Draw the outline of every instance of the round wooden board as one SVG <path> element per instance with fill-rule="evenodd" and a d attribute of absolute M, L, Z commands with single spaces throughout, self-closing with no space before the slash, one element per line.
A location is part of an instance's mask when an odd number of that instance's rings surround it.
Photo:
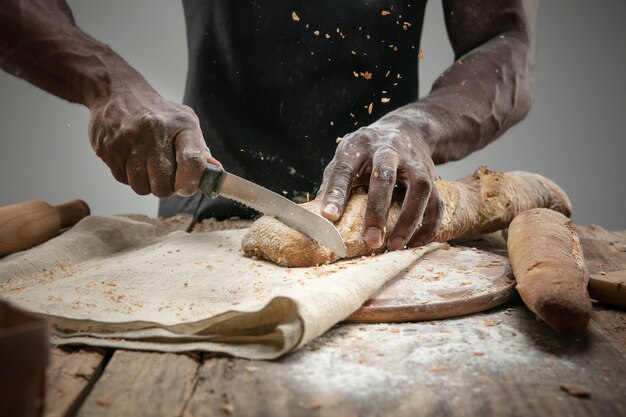
<path fill-rule="evenodd" d="M 447 318 L 479 312 L 499 305 L 513 298 L 516 294 L 514 277 L 508 259 L 502 256 L 466 247 L 450 247 L 432 252 L 423 257 L 412 266 L 390 281 L 358 310 L 349 317 L 346 321 L 361 322 L 393 322 L 429 320 Z"/>

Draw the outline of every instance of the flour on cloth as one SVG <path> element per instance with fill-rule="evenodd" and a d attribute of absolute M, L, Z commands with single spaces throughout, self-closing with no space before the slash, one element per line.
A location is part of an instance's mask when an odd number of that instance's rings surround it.
<path fill-rule="evenodd" d="M 242 256 L 239 247 L 245 229 L 191 234 L 176 232 L 157 238 L 154 225 L 122 218 L 89 216 L 65 233 L 37 247 L 0 259 L 0 297 L 32 311 L 48 316 L 52 325 L 53 343 L 74 344 L 174 352 L 193 350 L 224 353 L 252 359 L 272 359 L 298 348 L 321 334 L 356 310 L 387 281 L 411 265 L 420 257 L 442 244 L 432 244 L 421 248 L 387 253 L 376 257 L 360 258 L 312 268 L 283 268 L 271 263 Z"/>

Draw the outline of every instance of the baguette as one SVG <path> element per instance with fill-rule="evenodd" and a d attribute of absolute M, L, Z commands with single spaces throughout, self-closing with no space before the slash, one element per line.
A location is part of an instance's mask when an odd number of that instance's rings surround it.
<path fill-rule="evenodd" d="M 442 242 L 470 234 L 487 233 L 507 227 L 515 215 L 531 208 L 544 207 L 559 211 L 569 216 L 571 212 L 571 204 L 565 192 L 550 180 L 539 175 L 520 171 L 507 173 L 495 172 L 481 166 L 472 175 L 457 181 L 436 180 L 436 185 L 444 205 L 441 224 L 434 241 Z M 246 256 L 262 258 L 284 266 L 305 267 L 333 262 L 339 259 L 337 255 L 312 239 L 269 216 L 264 216 L 253 224 L 242 240 L 242 250 Z M 344 240 L 348 258 L 383 252 L 386 245 L 377 250 L 370 249 L 362 238 L 362 230 L 367 198 L 366 194 L 356 192 L 351 197 L 341 218 L 335 224 Z M 396 199 L 390 207 L 385 239 L 397 220 L 402 203 L 401 199 Z M 302 205 L 315 213 L 320 213 L 321 201 L 315 200 Z"/>
<path fill-rule="evenodd" d="M 587 290 L 588 274 L 581 246 L 571 220 L 560 213 L 547 209 L 534 209 L 523 212 L 510 223 L 507 243 L 511 265 L 517 282 L 517 289 L 523 301 L 529 309 L 556 331 L 568 334 L 581 332 L 586 327 L 591 315 L 592 306 Z"/>

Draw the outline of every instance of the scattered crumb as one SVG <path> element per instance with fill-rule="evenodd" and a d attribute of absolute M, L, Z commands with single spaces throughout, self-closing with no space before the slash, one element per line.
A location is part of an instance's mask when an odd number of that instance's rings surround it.
<path fill-rule="evenodd" d="M 488 327 L 492 327 L 496 325 L 498 323 L 494 320 L 485 320 L 483 323 L 484 325 Z"/>
<path fill-rule="evenodd" d="M 320 403 L 316 403 L 312 405 L 311 404 L 311 409 L 316 410 L 317 410 L 321 409 L 321 405 Z"/>
<path fill-rule="evenodd" d="M 220 405 L 220 410 L 224 412 L 225 414 L 230 415 L 234 415 L 235 411 L 235 407 L 234 404 L 230 403 L 224 403 Z"/>
<path fill-rule="evenodd" d="M 386 16 L 392 14 L 389 11 L 383 10 L 381 13 L 382 16 Z"/>
<path fill-rule="evenodd" d="M 382 97 L 381 99 L 381 103 L 389 103 L 391 99 L 386 97 Z"/>
<path fill-rule="evenodd" d="M 435 366 L 433 366 L 426 369 L 430 372 L 437 373 L 446 371 L 446 369 L 444 368 L 439 367 Z"/>
<path fill-rule="evenodd" d="M 255 366 L 249 365 L 244 368 L 246 371 L 251 373 L 256 372 L 260 370 L 261 369 Z"/>
<path fill-rule="evenodd" d="M 485 353 L 481 351 L 477 351 L 472 353 L 476 356 L 484 356 L 485 354 Z"/>
<path fill-rule="evenodd" d="M 400 331 L 400 329 L 396 327 L 393 327 L 389 330 L 393 333 L 399 333 Z"/>
<path fill-rule="evenodd" d="M 291 16 L 292 16 L 292 20 L 296 22 L 298 22 L 300 19 L 296 12 L 294 11 Z"/>
<path fill-rule="evenodd" d="M 96 399 L 96 404 L 103 407 L 109 407 L 112 403 L 112 401 L 111 400 L 103 399 Z"/>
<path fill-rule="evenodd" d="M 591 391 L 586 387 L 582 385 L 578 384 L 561 384 L 560 389 L 566 393 L 571 396 L 575 396 L 581 398 L 591 398 Z"/>
<path fill-rule="evenodd" d="M 317 30 L 312 33 L 316 36 L 319 36 L 320 33 L 319 30 Z"/>
<path fill-rule="evenodd" d="M 608 367 L 600 367 L 599 370 L 603 372 L 609 372 L 612 370 Z"/>

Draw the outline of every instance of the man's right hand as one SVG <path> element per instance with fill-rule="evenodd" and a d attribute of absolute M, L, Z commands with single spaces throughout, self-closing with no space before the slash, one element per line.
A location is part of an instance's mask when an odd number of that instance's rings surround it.
<path fill-rule="evenodd" d="M 194 194 L 198 189 L 198 183 L 207 164 L 222 166 L 211 154 L 204 141 L 197 117 L 191 108 L 165 99 L 147 86 L 143 88 L 136 86 L 126 91 L 113 93 L 105 100 L 92 105 L 89 127 L 90 142 L 97 155 L 107 164 L 116 180 L 129 185 L 137 194 L 146 195 L 151 193 L 158 197 L 166 197 L 176 193 L 184 196 Z"/>
<path fill-rule="evenodd" d="M 45 90 L 67 100 L 85 105 L 91 112 L 89 128 L 90 141 L 97 155 L 107 164 L 118 181 L 129 185 L 140 195 L 151 194 L 164 198 L 173 194 L 190 195 L 197 191 L 200 178 L 207 163 L 222 166 L 211 155 L 204 141 L 196 115 L 190 108 L 165 99 L 158 94 L 137 71 L 106 45 L 90 37 L 77 27 L 70 9 L 64 1 L 33 0 L 26 2 L 18 0 L 5 0 L 0 10 L 0 68 L 27 80 Z"/>

